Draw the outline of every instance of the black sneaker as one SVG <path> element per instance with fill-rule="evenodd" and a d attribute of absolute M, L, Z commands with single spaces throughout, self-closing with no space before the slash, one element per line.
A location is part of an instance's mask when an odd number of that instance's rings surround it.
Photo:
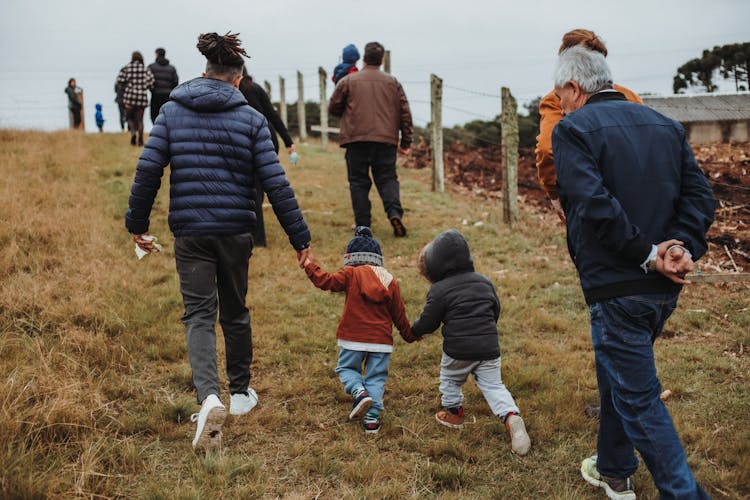
<path fill-rule="evenodd" d="M 372 399 L 366 391 L 362 391 L 354 400 L 353 406 L 349 416 L 348 415 L 349 420 L 357 420 L 363 417 L 368 411 L 372 407 L 373 401 Z"/>

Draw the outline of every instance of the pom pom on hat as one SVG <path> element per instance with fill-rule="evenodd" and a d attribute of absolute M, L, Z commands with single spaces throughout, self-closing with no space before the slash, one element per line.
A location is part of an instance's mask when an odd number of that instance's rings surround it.
<path fill-rule="evenodd" d="M 355 237 L 348 243 L 344 257 L 344 265 L 355 266 L 368 264 L 376 266 L 384 266 L 384 261 L 380 247 L 372 232 L 369 227 L 363 226 L 358 226 L 355 230 Z"/>

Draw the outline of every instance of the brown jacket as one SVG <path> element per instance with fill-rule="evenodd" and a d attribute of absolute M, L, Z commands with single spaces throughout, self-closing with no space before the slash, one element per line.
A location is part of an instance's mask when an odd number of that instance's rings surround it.
<path fill-rule="evenodd" d="M 412 141 L 412 118 L 408 102 L 402 87 L 396 78 L 381 71 L 378 66 L 367 65 L 360 71 L 348 75 L 339 81 L 329 102 L 328 108 L 330 115 L 341 116 L 340 129 L 340 143 L 341 147 L 354 142 L 379 142 L 408 148 Z M 401 135 L 399 144 L 399 130 Z"/>
<path fill-rule="evenodd" d="M 541 100 L 539 105 L 540 119 L 540 134 L 536 137 L 537 142 L 535 151 L 536 157 L 536 164 L 540 185 L 551 199 L 557 199 L 557 180 L 553 157 L 551 137 L 554 128 L 563 116 L 559 100 L 555 95 L 553 90 Z M 642 99 L 632 91 L 624 87 L 615 84 L 614 89 L 623 94 L 629 101 L 643 104 Z"/>
<path fill-rule="evenodd" d="M 329 273 L 322 270 L 317 264 L 310 262 L 305 267 L 305 271 L 312 282 L 317 288 L 334 292 L 345 292 L 344 310 L 338 326 L 336 335 L 338 339 L 364 343 L 393 345 L 392 324 L 396 325 L 402 337 L 409 343 L 417 339 L 412 335 L 398 283 L 395 278 L 382 267 L 366 265 L 356 266 L 344 266 L 342 270 L 335 273 Z"/>

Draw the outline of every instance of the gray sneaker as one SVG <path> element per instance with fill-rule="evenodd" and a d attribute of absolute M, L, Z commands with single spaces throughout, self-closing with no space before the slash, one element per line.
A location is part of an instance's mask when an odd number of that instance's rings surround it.
<path fill-rule="evenodd" d="M 603 488 L 610 499 L 619 500 L 635 500 L 636 496 L 633 490 L 632 482 L 630 478 L 612 478 L 601 475 L 596 469 L 597 457 L 598 456 L 594 455 L 583 460 L 581 464 L 581 473 L 583 478 L 589 483 L 595 486 Z"/>

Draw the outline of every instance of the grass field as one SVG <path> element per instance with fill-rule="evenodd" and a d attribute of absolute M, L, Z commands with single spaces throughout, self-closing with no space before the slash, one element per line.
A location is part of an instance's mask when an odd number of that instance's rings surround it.
<path fill-rule="evenodd" d="M 251 381 L 261 404 L 246 417 L 227 417 L 222 453 L 193 454 L 190 443 L 195 429 L 188 416 L 197 410 L 187 358 L 171 235 L 167 225 L 167 175 L 152 214 L 152 230 L 166 250 L 137 262 L 123 219 L 138 152 L 119 134 L 38 133 L 0 130 L 0 384 L 0 498 L 84 497 L 209 498 L 603 498 L 603 492 L 583 482 L 578 471 L 581 459 L 595 452 L 597 423 L 582 412 L 597 396 L 587 312 L 574 269 L 567 255 L 563 228 L 550 216 L 524 210 L 515 229 L 502 226 L 498 203 L 456 193 L 432 194 L 428 170 L 400 170 L 409 238 L 394 239 L 373 191 L 374 231 L 382 246 L 388 268 L 400 281 L 410 319 L 419 313 L 429 285 L 419 277 L 414 261 L 421 246 L 447 227 L 462 230 L 471 245 L 477 270 L 493 279 L 503 306 L 500 324 L 504 380 L 523 412 L 534 446 L 526 457 L 512 456 L 504 429 L 471 381 L 465 388 L 468 427 L 459 433 L 437 425 L 432 417 L 440 403 L 437 378 L 442 341 L 438 333 L 410 346 L 396 336 L 386 394 L 383 430 L 376 436 L 365 436 L 360 426 L 345 420 L 351 404 L 333 371 L 336 359 L 335 331 L 344 296 L 317 291 L 297 266 L 294 252 L 267 208 L 268 248 L 257 249 L 251 261 L 250 291 L 255 355 Z M 655 350 L 661 381 L 673 394 L 667 401 L 697 478 L 714 498 L 749 498 L 750 492 L 750 293 L 744 284 L 689 286 Z M 300 146 L 300 165 L 286 169 L 313 234 L 313 251 L 325 270 L 340 268 L 352 221 L 342 150 L 313 143 Z M 635 478 L 639 498 L 658 498 L 649 474 L 642 464 Z"/>

